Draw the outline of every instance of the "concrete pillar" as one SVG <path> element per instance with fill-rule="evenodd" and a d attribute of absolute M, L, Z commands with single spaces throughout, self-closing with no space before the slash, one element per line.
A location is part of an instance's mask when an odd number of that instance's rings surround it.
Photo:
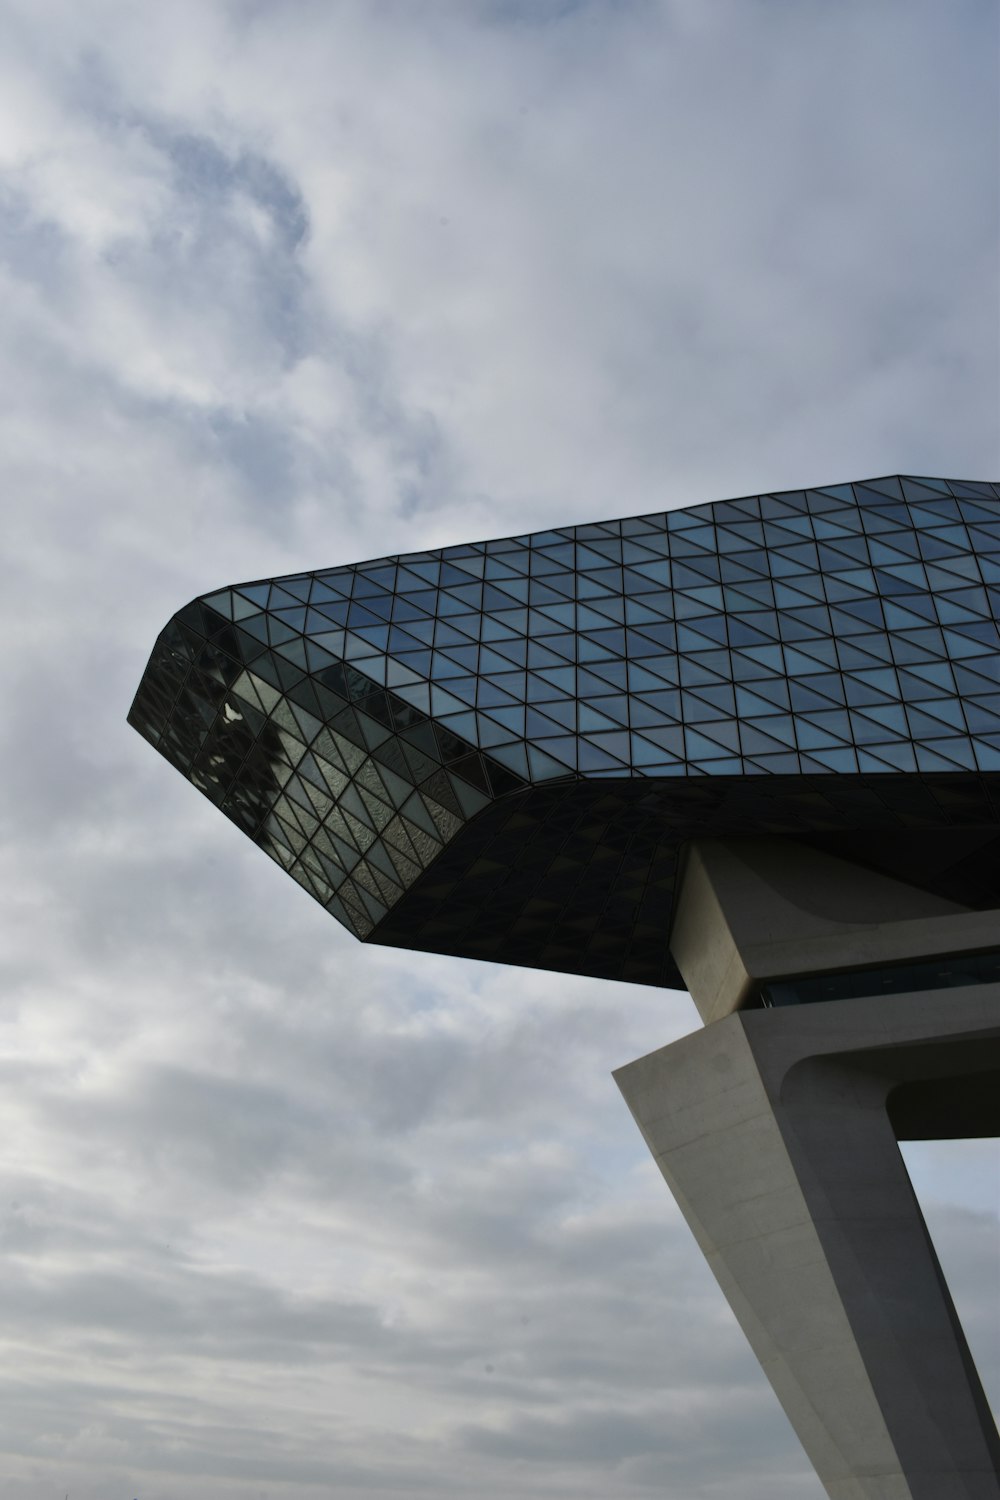
<path fill-rule="evenodd" d="M 897 1145 L 903 1135 L 1000 1132 L 1000 984 L 737 1011 L 615 1073 L 624 1098 L 832 1500 L 1000 1500 L 1000 1441 Z M 725 984 L 757 962 L 731 936 L 740 929 L 736 884 L 718 901 L 719 881 L 708 881 L 713 899 L 702 902 L 696 923 L 689 904 L 683 973 L 701 973 L 703 1009 L 724 1009 Z M 883 891 L 889 906 L 873 924 L 888 930 L 870 941 L 900 950 L 897 923 L 913 922 L 900 893 Z M 795 949 L 795 968 L 772 971 L 771 979 L 802 972 L 804 936 L 788 914 L 770 936 Z M 813 908 L 799 927 L 820 924 L 813 938 L 828 951 L 838 922 Z M 924 911 L 918 923 L 926 945 L 928 924 L 963 925 L 961 909 Z M 690 942 L 698 923 L 718 944 L 715 961 Z M 704 898 L 708 860 L 694 863 Z M 748 927 L 759 947 L 768 937 L 753 921 Z M 962 1131 L 948 1128 L 954 1114 Z"/>

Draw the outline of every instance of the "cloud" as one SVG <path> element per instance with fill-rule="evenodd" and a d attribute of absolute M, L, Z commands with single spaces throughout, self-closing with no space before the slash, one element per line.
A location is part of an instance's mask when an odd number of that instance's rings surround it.
<path fill-rule="evenodd" d="M 650 0 L 417 7 L 403 0 L 131 6 L 112 0 L 13 2 L 0 22 L 0 446 L 5 474 L 3 887 L 10 919 L 0 939 L 1 1500 L 42 1493 L 285 1500 L 451 1494 L 741 1500 L 819 1493 L 792 1436 L 615 1091 L 609 1071 L 696 1024 L 686 996 L 359 947 L 126 728 L 124 717 L 155 634 L 182 601 L 224 582 L 535 527 L 899 469 L 988 476 L 997 462 L 995 11 L 976 2 L 873 7 Z M 980 1157 L 966 1170 L 907 1149 L 969 1325 L 996 1294 L 988 1245 L 998 1217 Z"/>

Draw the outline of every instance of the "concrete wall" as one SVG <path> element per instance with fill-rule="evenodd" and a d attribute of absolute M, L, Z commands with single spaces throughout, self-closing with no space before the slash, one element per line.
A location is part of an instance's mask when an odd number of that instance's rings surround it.
<path fill-rule="evenodd" d="M 670 938 L 671 950 L 704 1021 L 711 1022 L 744 1006 L 764 979 L 813 974 L 1000 948 L 1000 912 L 971 911 L 932 894 L 806 846 L 776 837 L 700 841 L 688 845 Z"/>
<path fill-rule="evenodd" d="M 784 975 L 823 971 L 833 956 L 839 969 L 945 953 L 1000 945 L 997 914 L 969 912 L 829 857 L 791 847 L 784 865 L 778 840 L 747 841 L 738 847 L 708 843 L 692 851 L 675 927 L 675 955 L 703 1015 L 721 1020 L 616 1072 L 623 1096 L 832 1500 L 1000 1500 L 1000 1440 L 900 1154 L 896 1130 L 946 1132 L 950 1112 L 957 1111 L 963 1126 L 1000 1135 L 1000 984 L 733 1012 L 749 985 Z M 965 1093 L 975 1104 L 963 1113 L 958 1102 Z"/>

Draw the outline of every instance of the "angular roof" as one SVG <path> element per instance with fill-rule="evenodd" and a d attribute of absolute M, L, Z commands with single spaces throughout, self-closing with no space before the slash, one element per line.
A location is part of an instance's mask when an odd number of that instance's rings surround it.
<path fill-rule="evenodd" d="M 677 861 L 684 841 L 703 833 L 784 833 L 821 842 L 970 905 L 1000 904 L 1000 863 L 989 849 L 1000 828 L 1000 486 L 895 475 L 862 483 L 770 494 L 402 556 L 228 587 L 186 605 L 159 635 L 128 721 L 351 931 L 367 941 L 679 987 L 667 944 Z"/>

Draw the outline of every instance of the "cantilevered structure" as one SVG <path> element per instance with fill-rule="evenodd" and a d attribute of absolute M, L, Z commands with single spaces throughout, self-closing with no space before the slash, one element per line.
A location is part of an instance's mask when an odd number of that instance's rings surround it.
<path fill-rule="evenodd" d="M 129 716 L 137 730 L 360 939 L 397 946 L 691 990 L 706 1028 L 618 1072 L 619 1085 L 830 1494 L 840 1500 L 983 1500 L 1000 1496 L 997 1434 L 899 1155 L 898 1138 L 1000 1133 L 1000 649 L 1000 485 L 899 476 L 772 494 L 337 567 L 220 589 L 181 609 L 159 637 Z"/>

